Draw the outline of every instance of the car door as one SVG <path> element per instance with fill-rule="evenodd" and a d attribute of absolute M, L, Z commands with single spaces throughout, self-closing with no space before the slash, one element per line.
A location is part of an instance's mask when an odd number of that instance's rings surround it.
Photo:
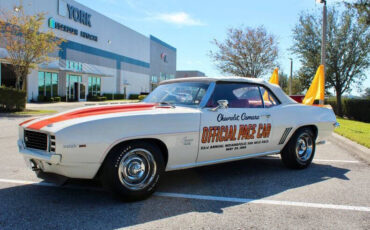
<path fill-rule="evenodd" d="M 269 108 L 265 108 L 263 102 L 263 96 L 260 90 L 259 85 L 246 83 L 226 82 L 218 82 L 213 93 L 206 106 L 202 109 L 201 118 L 200 137 L 199 152 L 197 162 L 202 162 L 242 156 L 269 151 L 272 151 L 269 142 L 273 132 L 273 126 L 271 116 L 269 113 Z M 218 100 L 227 100 L 228 104 L 227 108 L 218 107 Z"/>

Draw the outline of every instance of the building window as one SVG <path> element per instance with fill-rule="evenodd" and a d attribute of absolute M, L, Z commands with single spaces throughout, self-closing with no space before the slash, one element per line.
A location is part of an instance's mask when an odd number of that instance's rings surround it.
<path fill-rule="evenodd" d="M 67 96 L 69 100 L 74 100 L 75 98 L 75 94 L 76 92 L 75 87 L 75 83 L 81 83 L 82 81 L 82 76 L 76 75 L 72 75 L 68 74 L 67 77 L 66 82 Z"/>
<path fill-rule="evenodd" d="M 88 78 L 89 85 L 88 86 L 88 92 L 89 96 L 100 96 L 101 88 L 101 78 L 99 77 L 92 77 L 92 76 Z"/>
<path fill-rule="evenodd" d="M 160 82 L 166 80 L 174 79 L 175 77 L 175 75 L 171 74 L 160 73 L 160 77 L 159 78 Z"/>
<path fill-rule="evenodd" d="M 69 70 L 80 72 L 82 71 L 83 67 L 82 63 L 78 62 L 70 61 L 71 60 L 66 60 L 66 68 Z"/>
<path fill-rule="evenodd" d="M 42 96 L 49 97 L 47 98 L 58 96 L 58 74 L 56 73 L 39 71 L 38 76 L 38 81 L 39 95 Z"/>
<path fill-rule="evenodd" d="M 159 80 L 157 76 L 151 76 L 151 89 L 152 91 L 158 86 Z"/>

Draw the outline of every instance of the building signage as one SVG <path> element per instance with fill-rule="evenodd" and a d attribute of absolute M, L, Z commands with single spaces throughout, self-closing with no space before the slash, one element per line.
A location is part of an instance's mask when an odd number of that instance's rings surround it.
<path fill-rule="evenodd" d="M 78 30 L 74 28 L 70 27 L 55 21 L 54 18 L 49 18 L 48 22 L 48 26 L 51 28 L 56 29 L 69 33 L 76 35 L 78 34 Z"/>
<path fill-rule="evenodd" d="M 88 26 L 91 27 L 91 15 L 75 7 L 68 4 L 67 5 L 68 12 L 69 18 L 69 19 L 73 19 L 75 21 Z"/>
<path fill-rule="evenodd" d="M 80 9 L 74 6 L 67 3 L 66 2 L 65 0 L 59 0 L 58 9 L 58 14 L 62 16 L 67 17 L 70 19 L 80 23 L 87 26 L 91 27 L 91 14 L 87 13 L 87 12 Z"/>
<path fill-rule="evenodd" d="M 167 54 L 165 53 L 161 53 L 161 56 L 160 56 L 163 61 L 163 62 L 167 63 L 168 62 L 167 58 Z"/>
<path fill-rule="evenodd" d="M 83 31 L 78 31 L 78 29 L 71 27 L 55 21 L 55 19 L 51 17 L 51 18 L 48 19 L 48 26 L 53 29 L 57 29 L 74 35 L 78 35 L 78 33 L 81 37 L 94 41 L 98 41 L 98 37 L 95 35 L 93 35 Z"/>

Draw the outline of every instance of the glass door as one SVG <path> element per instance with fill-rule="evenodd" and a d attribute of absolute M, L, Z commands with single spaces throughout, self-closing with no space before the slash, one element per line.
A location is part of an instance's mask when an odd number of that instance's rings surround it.
<path fill-rule="evenodd" d="M 80 96 L 78 94 L 78 88 L 76 88 L 75 83 L 81 83 L 82 81 L 82 76 L 78 75 L 67 74 L 66 84 L 67 94 L 68 95 L 66 95 L 69 101 L 71 101 L 75 100 L 76 96 Z"/>

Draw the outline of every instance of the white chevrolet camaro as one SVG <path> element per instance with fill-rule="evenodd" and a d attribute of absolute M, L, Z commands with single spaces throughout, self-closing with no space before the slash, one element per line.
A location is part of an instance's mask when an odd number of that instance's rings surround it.
<path fill-rule="evenodd" d="M 288 168 L 303 169 L 310 165 L 314 156 L 316 144 L 321 143 L 330 135 L 337 124 L 333 111 L 327 108 L 298 104 L 283 92 L 279 86 L 270 84 L 266 81 L 235 77 L 213 78 L 197 78 L 177 79 L 162 82 L 142 103 L 98 106 L 81 108 L 50 116 L 26 121 L 20 124 L 18 146 L 28 165 L 40 176 L 47 174 L 57 174 L 67 178 L 100 179 L 102 184 L 124 200 L 138 200 L 146 198 L 153 193 L 162 173 L 166 171 L 176 170 L 280 153 L 283 162 Z"/>

